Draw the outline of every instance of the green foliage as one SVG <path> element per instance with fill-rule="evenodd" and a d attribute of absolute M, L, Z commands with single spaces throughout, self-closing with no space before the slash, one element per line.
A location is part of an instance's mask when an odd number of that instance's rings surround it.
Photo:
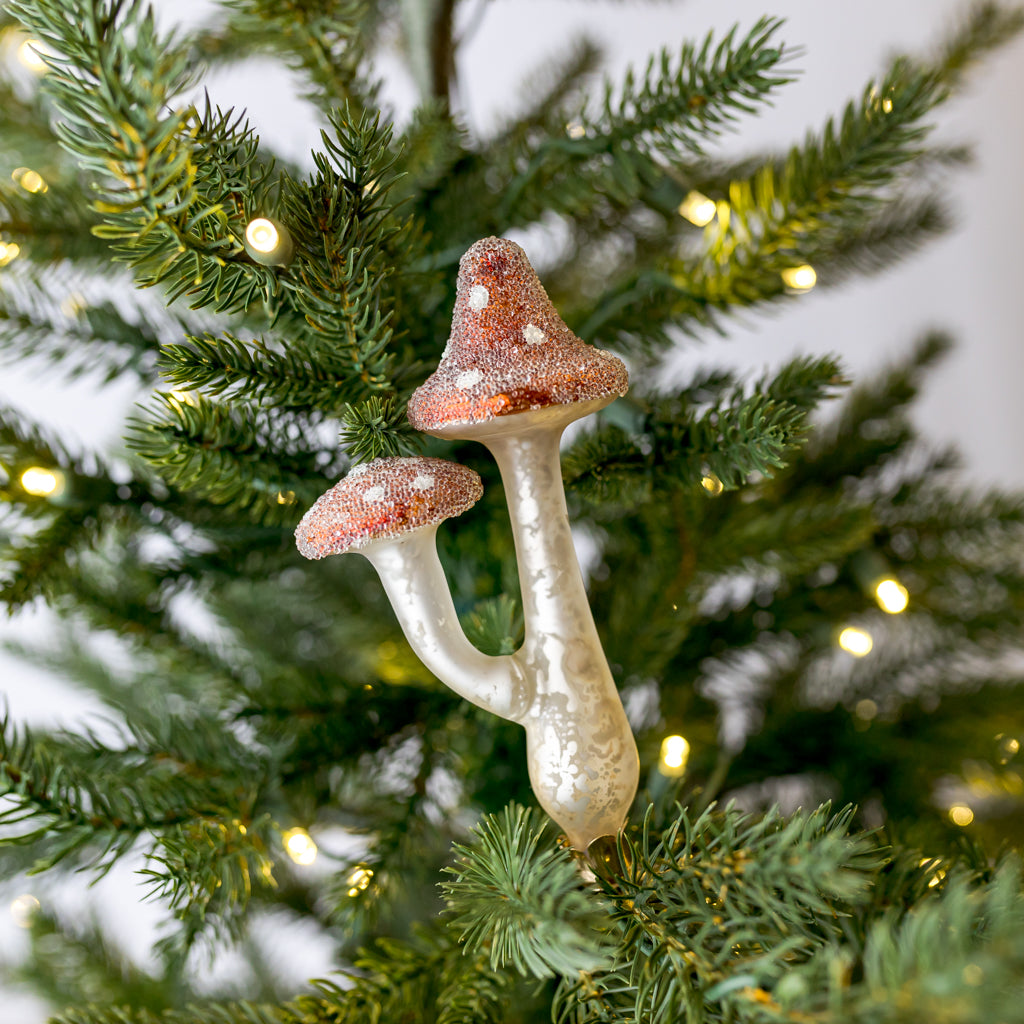
<path fill-rule="evenodd" d="M 521 973 L 539 978 L 593 971 L 604 965 L 610 951 L 610 939 L 602 930 L 602 904 L 581 890 L 578 866 L 569 852 L 542 841 L 548 825 L 536 812 L 512 805 L 499 816 L 491 815 L 479 826 L 474 846 L 455 845 L 456 866 L 448 870 L 455 880 L 443 884 L 453 925 L 472 954 L 488 949 L 493 968 L 512 966 Z"/>
<path fill-rule="evenodd" d="M 356 406 L 347 405 L 343 411 L 345 426 L 341 433 L 341 443 L 355 464 L 381 457 L 411 454 L 421 447 L 422 441 L 408 423 L 403 409 L 399 408 L 393 395 L 385 397 L 373 396 Z"/>
<path fill-rule="evenodd" d="M 837 362 L 831 358 L 812 359 L 800 357 L 785 366 L 774 379 L 765 378 L 755 383 L 751 394 L 729 373 L 707 373 L 685 391 L 667 398 L 630 396 L 636 412 L 632 431 L 613 423 L 581 438 L 563 457 L 565 482 L 587 501 L 598 506 L 615 501 L 633 506 L 666 491 L 698 485 L 706 478 L 713 491 L 715 477 L 726 489 L 734 489 L 755 472 L 768 477 L 784 466 L 804 440 L 807 429 L 807 414 L 843 382 Z"/>
<path fill-rule="evenodd" d="M 773 40 L 782 22 L 764 17 L 738 41 L 735 27 L 717 41 L 710 33 L 700 46 L 688 43 L 675 55 L 667 47 L 649 61 L 640 79 L 630 70 L 619 90 L 607 83 L 599 111 L 584 110 L 561 121 L 569 120 L 568 136 L 550 138 L 533 148 L 527 167 L 512 177 L 504 191 L 499 218 L 516 223 L 534 219 L 544 208 L 575 215 L 593 207 L 597 197 L 626 206 L 644 180 L 655 170 L 655 157 L 677 157 L 681 150 L 701 151 L 707 140 L 733 125 L 741 113 L 751 113 L 791 78 L 784 71 L 786 54 Z M 567 89 L 557 81 L 547 102 L 555 106 Z M 585 51 L 578 60 L 584 66 L 588 59 Z"/>
<path fill-rule="evenodd" d="M 339 1024 L 350 1021 L 779 1022 L 1018 1021 L 1023 929 L 1019 862 L 987 851 L 1024 842 L 1020 773 L 1024 502 L 1015 494 L 973 492 L 952 477 L 955 455 L 920 443 L 908 409 L 950 341 L 933 332 L 902 361 L 852 388 L 834 413 L 824 407 L 846 384 L 835 358 L 799 358 L 758 376 L 704 369 L 658 387 L 663 347 L 790 298 L 783 272 L 811 262 L 821 287 L 892 266 L 948 225 L 945 176 L 963 167 L 967 151 L 932 139 L 933 112 L 961 86 L 969 66 L 1024 26 L 1021 10 L 978 5 L 931 58 L 896 57 L 840 114 L 787 149 L 737 159 L 709 154 L 720 137 L 783 96 L 793 58 L 777 18 L 664 50 L 620 83 L 593 84 L 601 54 L 579 41 L 528 74 L 519 109 L 477 134 L 452 111 L 455 5 L 233 0 L 190 37 L 163 32 L 135 0 L 11 0 L 0 14 L 0 32 L 16 17 L 55 54 L 38 90 L 0 79 L 0 137 L 9 167 L 39 167 L 46 191 L 0 183 L 0 236 L 21 248 L 0 282 L 0 355 L 99 381 L 135 380 L 144 394 L 124 452 L 90 453 L 0 409 L 0 601 L 12 613 L 45 599 L 59 617 L 42 640 L 7 645 L 102 702 L 110 721 L 94 731 L 5 726 L 0 736 L 4 878 L 29 870 L 102 872 L 141 854 L 143 881 L 169 917 L 149 975 L 93 927 L 41 913 L 25 978 L 60 1004 L 62 1024 Z M 419 450 L 469 463 L 484 478 L 485 496 L 442 539 L 442 554 L 464 632 L 486 654 L 512 654 L 523 641 L 519 580 L 497 470 L 478 447 L 416 436 L 404 418 L 408 395 L 434 367 L 448 336 L 458 258 L 475 239 L 516 228 L 558 239 L 539 269 L 550 297 L 579 336 L 619 349 L 635 369 L 633 390 L 571 439 L 562 460 L 596 622 L 639 738 L 647 816 L 630 823 L 608 859 L 571 855 L 528 802 L 523 731 L 455 698 L 416 660 L 364 558 L 301 561 L 290 536 L 300 513 L 352 463 Z M 184 100 L 201 71 L 256 54 L 284 61 L 326 125 L 308 171 L 276 158 L 240 112 Z M 266 912 L 304 922 L 350 967 L 345 978 L 286 1003 L 248 925 Z M 400 36 L 426 100 L 396 129 L 377 99 L 374 54 Z M 241 1003 L 191 983 L 199 953 L 236 948 L 257 979 Z M 245 251 L 245 227 L 269 215 L 289 236 L 291 259 L 266 267 Z M 672 782 L 657 769 L 661 737 L 678 730 L 692 743 L 686 774 Z M 978 848 L 955 851 L 946 807 L 968 793 Z M 314 871 L 290 862 L 280 833 L 306 826 L 321 847 Z M 885 572 L 911 592 L 904 616 L 879 612 L 870 587 Z M 792 789 L 808 804 L 859 802 L 864 810 L 781 815 L 769 806 Z M 835 632 L 850 622 L 873 633 L 872 656 L 855 661 L 836 649 Z M 713 198 L 717 216 L 699 232 L 678 211 L 691 189 Z M 21 479 L 30 466 L 62 474 L 63 489 L 33 495 Z M 864 826 L 887 821 L 891 851 Z"/>

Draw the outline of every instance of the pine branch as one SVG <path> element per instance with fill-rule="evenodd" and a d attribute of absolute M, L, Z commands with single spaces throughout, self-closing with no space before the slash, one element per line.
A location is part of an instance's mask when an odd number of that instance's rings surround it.
<path fill-rule="evenodd" d="M 366 58 L 364 34 L 370 15 L 369 5 L 360 0 L 332 0 L 311 4 L 302 0 L 229 0 L 225 5 L 231 13 L 223 26 L 218 28 L 216 37 L 206 36 L 203 48 L 205 53 L 223 59 L 226 51 L 222 40 L 237 36 L 250 44 L 240 53 L 237 40 L 232 40 L 230 52 L 250 58 L 254 51 L 273 52 L 295 70 L 304 72 L 309 84 L 305 94 L 326 112 L 347 104 L 354 110 L 361 110 L 373 103 L 377 87 L 366 80 L 362 69 Z"/>
<path fill-rule="evenodd" d="M 609 84 L 598 116 L 583 112 L 573 121 L 571 134 L 547 138 L 530 152 L 527 168 L 517 171 L 506 186 L 498 215 L 499 222 L 525 224 L 547 211 L 576 215 L 592 206 L 597 195 L 616 204 L 629 204 L 653 169 L 654 156 L 673 158 L 685 150 L 701 152 L 703 140 L 721 133 L 743 113 L 751 113 L 791 78 L 782 71 L 788 56 L 772 39 L 782 22 L 764 17 L 737 43 L 735 26 L 716 45 L 710 33 L 700 47 L 686 43 L 676 58 L 667 48 L 650 61 L 641 80 L 630 69 L 617 97 Z"/>
<path fill-rule="evenodd" d="M 635 502 L 659 489 L 700 485 L 702 479 L 716 477 L 726 489 L 736 488 L 755 472 L 768 476 L 785 466 L 805 438 L 807 413 L 843 381 L 835 360 L 798 358 L 785 366 L 773 380 L 760 380 L 749 395 L 730 378 L 722 376 L 715 388 L 719 400 L 702 410 L 680 398 L 652 399 L 645 403 L 633 433 L 614 425 L 585 436 L 568 450 L 563 460 L 565 481 L 592 504 Z"/>
<path fill-rule="evenodd" d="M 356 464 L 386 456 L 411 455 L 422 448 L 423 438 L 410 427 L 403 407 L 398 407 L 394 395 L 383 398 L 374 396 L 357 406 L 347 405 L 343 411 L 344 427 L 341 434 L 341 442 L 351 460 Z"/>
<path fill-rule="evenodd" d="M 322 133 L 326 154 L 315 154 L 316 173 L 307 187 L 291 185 L 284 196 L 284 208 L 296 242 L 297 260 L 295 302 L 328 358 L 342 364 L 354 385 L 361 386 L 365 395 L 389 389 L 392 358 L 387 349 L 391 341 L 390 314 L 383 305 L 390 268 L 384 261 L 389 248 L 396 244 L 401 228 L 388 194 L 396 178 L 395 159 L 390 150 L 391 132 L 366 114 L 358 119 L 345 110 L 337 112 L 332 121 L 334 135 Z"/>
<path fill-rule="evenodd" d="M 513 805 L 500 816 L 489 815 L 477 830 L 473 846 L 456 845 L 457 865 L 446 870 L 455 880 L 442 883 L 452 921 L 468 951 L 479 955 L 488 946 L 492 969 L 511 965 L 522 974 L 539 978 L 593 971 L 607 964 L 612 944 L 603 922 L 604 910 L 601 901 L 583 890 L 578 869 L 569 853 L 554 846 L 538 813 Z"/>
<path fill-rule="evenodd" d="M 32 952 L 28 961 L 11 972 L 15 981 L 31 986 L 53 1006 L 95 1003 L 119 1006 L 132 1005 L 141 1010 L 155 1010 L 184 1002 L 191 996 L 182 978 L 158 978 L 139 967 L 123 948 L 119 947 L 95 920 L 67 927 L 44 910 L 39 910 L 32 916 L 30 932 Z"/>
<path fill-rule="evenodd" d="M 846 904 L 863 901 L 872 874 L 884 861 L 868 836 L 848 836 L 852 808 L 833 816 L 827 806 L 807 816 L 753 818 L 728 809 L 722 814 L 709 810 L 694 820 L 684 811 L 664 830 L 656 834 L 648 818 L 637 838 L 623 841 L 626 876 L 605 881 L 605 894 L 615 902 L 615 916 L 625 928 L 621 965 L 593 977 L 565 978 L 555 999 L 555 1019 L 567 1019 L 573 1002 L 597 1020 L 673 1020 L 704 1013 L 747 1016 L 758 1001 L 759 992 L 804 960 L 828 937 L 840 938 L 839 918 Z"/>
<path fill-rule="evenodd" d="M 323 489 L 323 472 L 329 460 L 315 437 L 308 436 L 313 430 L 311 422 L 285 413 L 264 412 L 239 403 L 214 403 L 197 394 L 178 399 L 172 394 L 157 393 L 150 418 L 133 420 L 129 446 L 156 468 L 170 484 L 233 512 L 245 512 L 257 520 L 269 523 L 293 515 L 292 504 L 310 505 Z"/>
<path fill-rule="evenodd" d="M 920 159 L 928 160 L 926 116 L 949 97 L 960 78 L 959 69 L 998 44 L 1007 42 L 1024 24 L 1019 12 L 988 6 L 978 8 L 956 40 L 954 59 L 945 54 L 928 66 L 898 57 L 883 80 L 867 88 L 858 103 L 849 103 L 838 124 L 830 119 L 820 136 L 810 135 L 802 146 L 793 147 L 781 169 L 774 159 L 745 179 L 733 180 L 715 219 L 706 230 L 700 252 L 692 258 L 658 261 L 657 266 L 630 266 L 574 329 L 584 338 L 664 344 L 671 340 L 670 326 L 690 330 L 718 324 L 720 312 L 783 297 L 788 291 L 781 273 L 800 264 L 829 260 L 834 249 L 854 246 L 865 230 L 865 221 L 883 214 Z M 635 320 L 644 321 L 643 335 L 636 334 Z M 644 317 L 634 316 L 642 304 Z"/>
<path fill-rule="evenodd" d="M 221 336 L 187 336 L 187 343 L 164 345 L 160 351 L 160 371 L 166 382 L 179 388 L 200 390 L 211 396 L 223 395 L 282 408 L 316 409 L 327 415 L 339 415 L 349 400 L 358 397 L 364 388 L 344 377 L 349 365 L 331 365 L 332 359 L 300 337 L 292 339 L 284 352 L 271 347 L 263 338 L 245 342 L 226 330 Z"/>
<path fill-rule="evenodd" d="M 275 292 L 273 271 L 253 263 L 243 252 L 244 213 L 228 192 L 210 188 L 210 168 L 244 147 L 249 130 L 236 125 L 231 136 L 204 162 L 198 139 L 209 125 L 190 108 L 174 108 L 174 100 L 192 81 L 188 52 L 171 37 L 158 37 L 152 17 L 138 4 L 127 6 L 119 0 L 74 0 L 71 6 L 61 0 L 43 0 L 37 3 L 12 2 L 11 9 L 61 60 L 54 60 L 43 84 L 64 116 L 55 129 L 61 143 L 101 183 L 101 197 L 93 206 L 106 220 L 95 232 L 116 244 L 119 254 L 136 268 L 136 276 L 142 286 L 166 282 L 172 298 L 203 285 L 200 302 L 218 295 L 218 309 L 239 308 L 258 294 L 270 296 Z M 249 166 L 236 168 L 237 177 L 252 200 L 260 203 L 267 191 L 267 169 Z"/>
<path fill-rule="evenodd" d="M 12 361 L 44 358 L 57 365 L 70 380 L 84 373 L 97 374 L 106 384 L 131 372 L 148 383 L 156 380 L 156 356 L 161 346 L 162 334 L 146 321 L 129 321 L 109 300 L 67 310 L 25 309 L 0 297 L 0 352 Z"/>

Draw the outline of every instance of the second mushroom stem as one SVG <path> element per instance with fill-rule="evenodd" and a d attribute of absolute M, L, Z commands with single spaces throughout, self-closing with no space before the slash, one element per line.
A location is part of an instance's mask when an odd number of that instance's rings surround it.
<path fill-rule="evenodd" d="M 532 698 L 532 688 L 524 678 L 521 668 L 512 656 L 489 656 L 482 653 L 467 640 L 459 622 L 445 574 L 437 553 L 435 528 L 416 531 L 362 550 L 377 571 L 406 638 L 425 666 L 454 691 L 473 703 L 504 718 L 519 721 L 529 708 Z"/>

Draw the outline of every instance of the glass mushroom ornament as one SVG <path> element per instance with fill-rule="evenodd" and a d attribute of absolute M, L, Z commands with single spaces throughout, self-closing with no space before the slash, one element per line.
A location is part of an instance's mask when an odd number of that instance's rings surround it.
<path fill-rule="evenodd" d="M 581 852 L 600 836 L 615 834 L 623 825 L 637 788 L 639 766 L 636 746 L 597 634 L 572 541 L 561 474 L 559 446 L 564 427 L 626 393 L 629 378 L 621 361 L 580 341 L 562 321 L 520 247 L 505 239 L 488 238 L 475 243 L 461 259 L 451 337 L 437 369 L 410 399 L 408 415 L 413 427 L 443 438 L 478 440 L 492 452 L 502 477 L 512 525 L 522 593 L 525 631 L 523 646 L 513 655 L 492 658 L 477 651 L 462 634 L 436 553 L 433 536 L 441 519 L 469 508 L 480 494 L 479 478 L 468 469 L 440 459 L 380 459 L 355 469 L 307 513 L 296 531 L 300 550 L 310 558 L 349 549 L 361 550 L 376 566 L 408 641 L 427 667 L 456 693 L 526 728 L 530 781 L 540 804 Z M 416 487 L 429 476 L 435 483 Z"/>

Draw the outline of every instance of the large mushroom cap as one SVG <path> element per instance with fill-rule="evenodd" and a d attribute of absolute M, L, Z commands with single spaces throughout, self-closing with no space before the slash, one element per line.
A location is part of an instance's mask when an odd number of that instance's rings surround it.
<path fill-rule="evenodd" d="M 480 476 L 469 468 L 447 460 L 424 457 L 386 457 L 357 467 L 316 501 L 300 521 L 295 534 L 299 553 L 312 560 L 359 549 L 378 540 L 392 538 L 426 527 L 433 526 L 472 507 L 483 493 Z"/>
<path fill-rule="evenodd" d="M 600 400 L 606 402 L 627 392 L 629 375 L 620 359 L 583 342 L 564 324 L 521 248 L 512 241 L 492 237 L 476 242 L 461 258 L 451 337 L 438 368 L 412 396 L 407 411 L 412 426 L 430 433 L 459 423 L 482 423 L 500 416 Z"/>

